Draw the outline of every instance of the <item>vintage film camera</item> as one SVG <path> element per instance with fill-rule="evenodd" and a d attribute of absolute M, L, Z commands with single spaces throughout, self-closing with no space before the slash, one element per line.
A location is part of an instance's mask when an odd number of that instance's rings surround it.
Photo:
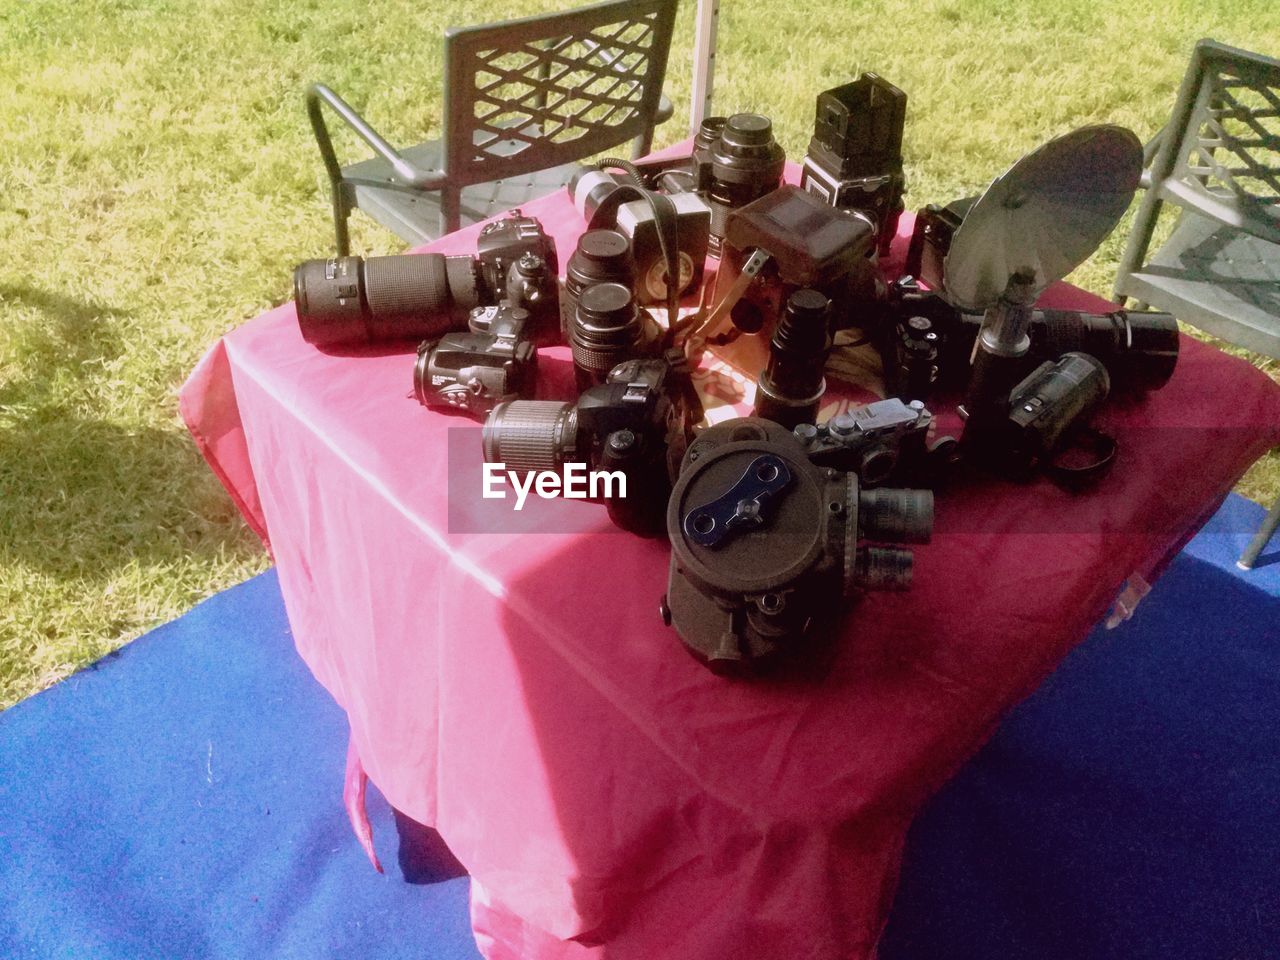
<path fill-rule="evenodd" d="M 814 464 L 802 442 L 782 425 L 752 417 L 727 421 L 704 430 L 688 448 L 667 508 L 666 523 L 672 549 L 667 592 L 659 605 L 665 622 L 674 627 L 688 650 L 717 673 L 754 674 L 810 653 L 833 633 L 847 597 L 866 589 L 905 589 L 911 583 L 912 557 L 907 549 L 882 544 L 924 543 L 932 536 L 933 498 L 929 490 L 863 489 L 856 474 Z"/>
<path fill-rule="evenodd" d="M 690 334 L 711 342 L 724 335 L 728 323 L 739 333 L 770 333 L 769 325 L 784 313 L 785 301 L 801 288 L 814 289 L 831 301 L 830 322 L 833 330 L 866 322 L 863 314 L 875 314 L 885 292 L 875 261 L 875 229 L 868 217 L 860 212 L 832 208 L 816 196 L 792 185 L 785 185 L 758 200 L 728 214 L 726 235 L 712 301 L 715 305 L 702 325 Z M 752 373 L 761 367 L 752 363 Z"/>
<path fill-rule="evenodd" d="M 873 73 L 865 73 L 850 83 L 823 92 L 817 97 L 814 131 L 803 166 L 801 186 L 834 207 L 865 212 L 875 224 L 879 254 L 887 255 L 904 207 L 905 178 L 903 173 L 902 144 L 907 97 L 904 92 Z"/>
<path fill-rule="evenodd" d="M 294 270 L 294 291 L 300 328 L 305 341 L 322 347 L 396 340 L 434 338 L 450 330 L 464 329 L 471 310 L 478 306 L 495 306 L 504 300 L 529 312 L 532 340 L 541 345 L 558 340 L 558 262 L 554 243 L 545 233 L 539 221 L 515 211 L 485 226 L 477 239 L 477 256 L 448 256 L 432 253 L 363 258 L 355 256 L 305 261 Z"/>

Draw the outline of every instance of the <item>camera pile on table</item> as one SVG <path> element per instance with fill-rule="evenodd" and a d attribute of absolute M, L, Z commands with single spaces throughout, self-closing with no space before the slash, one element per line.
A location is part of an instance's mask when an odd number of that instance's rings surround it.
<path fill-rule="evenodd" d="M 1112 391 L 1156 389 L 1170 379 L 1178 354 L 1178 326 L 1165 313 L 1036 310 L 1038 295 L 1088 257 L 1115 226 L 1138 188 L 1142 149 L 1132 132 L 1110 125 L 1088 126 L 1051 141 L 1017 162 L 981 196 L 918 211 L 903 278 L 886 284 L 879 266 L 897 232 L 905 187 L 901 148 L 907 98 L 899 89 L 870 73 L 821 95 L 800 186 L 783 183 L 784 156 L 766 116 L 747 113 L 704 120 L 688 158 L 636 164 L 609 158 L 581 171 L 567 187 L 585 227 L 561 279 L 555 246 L 538 221 L 515 211 L 481 229 L 475 257 L 426 254 L 307 261 L 294 271 L 298 318 L 305 339 L 319 346 L 419 338 L 413 393 L 426 406 L 483 418 L 483 457 L 512 471 L 558 470 L 571 462 L 625 476 L 627 496 L 606 498 L 610 518 L 627 531 L 670 538 L 672 563 L 660 613 L 693 652 L 718 673 L 756 673 L 816 650 L 834 634 L 848 598 L 869 589 L 906 589 L 911 583 L 912 545 L 929 542 L 933 525 L 933 488 L 959 468 L 1019 480 L 1041 476 L 1080 489 L 1103 477 L 1117 452 L 1114 440 L 1091 426 L 1091 417 Z M 704 350 L 747 337 L 769 346 L 757 373 L 753 414 L 708 426 L 691 375 Z M 886 398 L 815 423 L 838 352 L 865 346 L 880 354 Z M 579 394 L 575 403 L 535 399 L 539 346 L 568 344 Z M 961 437 L 937 437 L 928 404 L 947 393 L 963 398 Z M 700 291 L 698 308 L 681 316 L 677 305 Z M 713 284 L 702 282 L 708 256 L 718 262 Z"/>

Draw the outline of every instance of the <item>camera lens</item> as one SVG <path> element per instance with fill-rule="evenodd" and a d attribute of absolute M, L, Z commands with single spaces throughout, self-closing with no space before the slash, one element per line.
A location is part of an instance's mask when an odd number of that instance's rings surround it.
<path fill-rule="evenodd" d="M 584 232 L 567 266 L 561 307 L 562 315 L 562 333 L 567 341 L 580 296 L 585 289 L 594 284 L 610 282 L 623 284 L 630 289 L 634 286 L 635 268 L 631 245 L 626 236 L 616 230 L 600 229 Z"/>
<path fill-rule="evenodd" d="M 712 212 L 710 247 L 713 254 L 718 256 L 724 234 L 725 222 L 730 210 L 750 203 L 776 189 L 781 183 L 785 158 L 782 148 L 774 139 L 771 120 L 762 114 L 734 114 L 725 121 L 719 137 L 710 150 L 710 167 L 706 189 L 708 202 Z"/>
<path fill-rule="evenodd" d="M 304 339 L 316 346 L 436 337 L 450 328 L 452 321 L 450 287 L 445 257 L 438 253 L 367 258 L 351 257 L 306 261 L 294 270 L 294 288 L 298 320 Z"/>
<path fill-rule="evenodd" d="M 934 517 L 933 492 L 926 490 L 880 488 L 860 491 L 859 499 L 858 522 L 863 536 L 868 539 L 899 543 L 927 543 L 931 536 Z"/>
<path fill-rule="evenodd" d="M 900 548 L 873 546 L 863 546 L 856 549 L 854 567 L 852 573 L 852 583 L 846 583 L 846 592 L 854 588 L 880 590 L 906 590 L 912 585 L 913 559 L 911 552 Z"/>
<path fill-rule="evenodd" d="M 487 462 L 505 464 L 507 469 L 515 471 L 554 470 L 575 456 L 577 424 L 576 408 L 565 402 L 515 400 L 501 403 L 492 410 L 482 429 L 483 454 Z"/>
<path fill-rule="evenodd" d="M 1083 352 L 1097 357 L 1107 368 L 1118 387 L 1146 390 L 1157 389 L 1167 383 L 1175 368 L 1178 356 L 1179 338 L 1176 320 L 1169 313 L 1120 311 L 1111 314 L 1093 315 L 1045 309 L 1037 319 L 1043 318 L 1043 348 L 1037 352 L 1051 359 L 1072 352 Z"/>
<path fill-rule="evenodd" d="M 825 387 L 823 372 L 829 345 L 828 330 L 830 300 L 819 291 L 801 288 L 790 296 L 772 337 L 770 358 L 758 381 L 754 415 L 777 422 L 789 428 L 814 422 Z"/>
<path fill-rule="evenodd" d="M 610 370 L 619 363 L 635 357 L 639 351 L 644 331 L 641 314 L 629 288 L 619 283 L 609 282 L 591 285 L 584 289 L 579 298 L 577 310 L 569 331 L 569 340 L 579 388 L 584 389 L 604 381 Z"/>

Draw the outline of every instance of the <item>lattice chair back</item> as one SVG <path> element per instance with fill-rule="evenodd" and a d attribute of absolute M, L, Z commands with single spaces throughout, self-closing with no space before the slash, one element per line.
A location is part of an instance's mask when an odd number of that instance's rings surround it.
<path fill-rule="evenodd" d="M 544 169 L 590 156 L 648 134 L 660 100 L 676 10 L 676 0 L 614 0 L 558 14 L 449 30 L 445 36 L 445 76 L 444 171 L 451 185 L 465 186 Z"/>
<path fill-rule="evenodd" d="M 1280 226 L 1280 61 L 1206 40 L 1199 42 L 1167 132 L 1171 134 L 1156 156 L 1152 180 L 1157 183 L 1162 179 L 1170 200 L 1193 200 L 1193 205 L 1226 206 L 1234 216 L 1219 219 L 1251 221 L 1255 230 L 1267 236 Z"/>

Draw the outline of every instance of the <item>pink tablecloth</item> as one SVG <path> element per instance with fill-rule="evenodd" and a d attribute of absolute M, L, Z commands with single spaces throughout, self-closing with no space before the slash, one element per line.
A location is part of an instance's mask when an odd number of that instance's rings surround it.
<path fill-rule="evenodd" d="M 492 960 L 789 960 L 872 956 L 891 899 L 906 829 L 918 806 L 982 743 L 1005 710 L 1035 687 L 1102 616 L 1130 575 L 1152 578 L 1256 457 L 1280 440 L 1280 390 L 1250 365 L 1186 338 L 1173 382 L 1145 402 L 1112 406 L 1104 422 L 1122 444 L 1115 470 L 1095 492 L 1073 496 L 1046 483 L 961 487 L 939 496 L 935 541 L 916 550 L 916 586 L 908 593 L 870 595 L 849 613 L 834 668 L 821 682 L 747 683 L 718 679 L 689 657 L 656 612 L 667 577 L 668 546 L 613 532 L 600 506 L 576 502 L 533 502 L 501 533 L 477 508 L 480 447 L 477 427 L 421 408 L 411 396 L 411 345 L 328 356 L 301 341 L 291 303 L 241 326 L 214 345 L 182 389 L 182 413 L 208 461 L 273 553 L 298 650 L 351 718 L 353 774 L 364 768 L 393 805 L 439 831 L 472 876 L 472 920 L 482 952 Z M 563 264 L 582 224 L 563 196 L 527 205 L 557 237 Z M 474 251 L 474 227 L 432 245 L 445 252 Z M 553 349 L 547 391 L 565 389 L 567 358 Z M 1061 286 L 1050 299 L 1061 305 L 1097 305 L 1096 299 Z"/>

